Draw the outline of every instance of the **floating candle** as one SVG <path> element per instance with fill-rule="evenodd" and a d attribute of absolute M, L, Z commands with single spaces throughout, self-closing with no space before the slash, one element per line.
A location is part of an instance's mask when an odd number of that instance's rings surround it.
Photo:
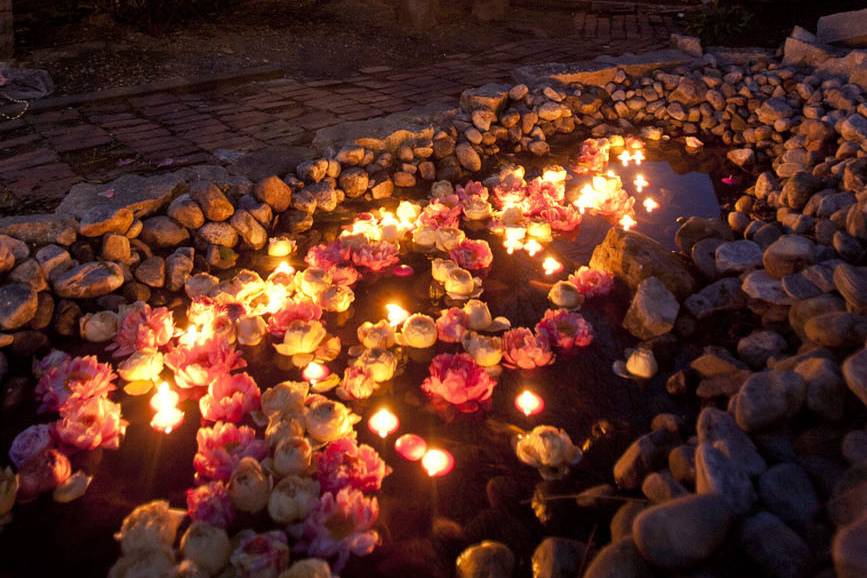
<path fill-rule="evenodd" d="M 427 443 L 423 438 L 415 434 L 409 433 L 398 437 L 394 445 L 395 449 L 399 455 L 408 461 L 418 461 L 423 458 L 427 450 Z"/>
<path fill-rule="evenodd" d="M 453 470 L 455 464 L 453 455 L 445 450 L 434 448 L 427 450 L 421 461 L 422 466 L 430 477 L 432 478 L 445 476 Z"/>
<path fill-rule="evenodd" d="M 633 182 L 636 188 L 638 193 L 641 193 L 645 187 L 648 187 L 649 183 L 643 176 L 639 174 L 635 178 Z"/>
<path fill-rule="evenodd" d="M 623 215 L 619 221 L 620 226 L 626 231 L 628 231 L 637 224 L 637 221 L 629 215 Z"/>
<path fill-rule="evenodd" d="M 505 227 L 505 237 L 504 246 L 507 250 L 507 254 L 513 254 L 514 251 L 522 249 L 524 245 L 523 241 L 526 235 L 526 229 L 523 227 Z"/>
<path fill-rule="evenodd" d="M 558 261 L 554 258 L 549 256 L 550 257 L 546 257 L 542 264 L 545 274 L 550 276 L 563 270 L 563 265 Z"/>
<path fill-rule="evenodd" d="M 384 439 L 397 430 L 399 426 L 399 419 L 395 414 L 386 408 L 383 408 L 372 414 L 368 421 L 368 428 L 380 437 Z"/>
<path fill-rule="evenodd" d="M 632 155 L 632 160 L 636 165 L 640 166 L 642 162 L 645 158 L 644 154 L 642 150 L 636 150 Z"/>
<path fill-rule="evenodd" d="M 307 381 L 314 384 L 328 377 L 331 373 L 328 367 L 320 363 L 313 361 L 306 366 L 302 372 L 302 377 Z"/>
<path fill-rule="evenodd" d="M 660 206 L 657 201 L 651 197 L 647 197 L 643 202 L 643 206 L 648 213 L 650 213 L 654 210 Z"/>
<path fill-rule="evenodd" d="M 388 323 L 393 327 L 400 325 L 409 317 L 410 313 L 406 310 L 397 304 L 390 303 L 385 306 L 387 311 Z"/>
<path fill-rule="evenodd" d="M 544 408 L 544 400 L 539 396 L 533 392 L 525 389 L 515 399 L 515 407 L 527 417 L 540 413 Z"/>
<path fill-rule="evenodd" d="M 181 422 L 185 413 L 176 407 L 179 400 L 179 395 L 174 391 L 170 387 L 164 380 L 157 386 L 157 390 L 151 399 L 150 404 L 156 411 L 150 423 L 151 427 L 166 434 L 171 433 Z"/>
<path fill-rule="evenodd" d="M 405 264 L 396 265 L 392 270 L 393 275 L 397 277 L 408 277 L 414 274 L 414 269 L 410 266 Z"/>
<path fill-rule="evenodd" d="M 524 250 L 532 257 L 534 256 L 543 249 L 542 245 L 535 239 L 529 239 L 524 245 Z"/>
<path fill-rule="evenodd" d="M 624 167 L 627 167 L 632 157 L 628 151 L 624 150 L 617 158 L 619 159 Z"/>

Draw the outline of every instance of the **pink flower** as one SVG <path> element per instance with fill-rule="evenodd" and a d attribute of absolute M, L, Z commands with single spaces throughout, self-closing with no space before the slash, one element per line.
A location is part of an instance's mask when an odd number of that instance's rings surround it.
<path fill-rule="evenodd" d="M 548 222 L 553 230 L 565 232 L 574 230 L 581 222 L 583 217 L 579 211 L 571 206 L 551 205 L 535 213 L 537 216 L 546 222 Z"/>
<path fill-rule="evenodd" d="M 122 318 L 113 343 L 105 349 L 114 350 L 113 357 L 127 356 L 138 351 L 155 351 L 169 343 L 174 333 L 174 321 L 171 313 L 165 306 L 153 309 L 146 303 L 140 303 L 129 310 Z"/>
<path fill-rule="evenodd" d="M 332 277 L 332 285 L 349 286 L 354 285 L 358 280 L 360 276 L 359 272 L 352 266 L 339 266 L 341 267 L 336 267 L 330 270 Z"/>
<path fill-rule="evenodd" d="M 261 393 L 255 381 L 247 372 L 234 375 L 223 375 L 211 382 L 208 388 L 208 393 L 199 400 L 200 409 L 203 419 L 211 421 L 228 421 L 236 423 L 241 421 L 247 413 L 259 409 Z"/>
<path fill-rule="evenodd" d="M 450 308 L 442 311 L 436 322 L 438 339 L 446 343 L 457 343 L 461 342 L 464 335 L 468 330 L 467 325 L 468 321 L 467 316 L 463 309 L 455 307 Z"/>
<path fill-rule="evenodd" d="M 373 374 L 370 368 L 365 365 L 351 365 L 345 368 L 343 377 L 337 391 L 338 396 L 342 399 L 354 399 L 359 400 L 369 398 L 378 387 L 377 383 L 373 378 Z"/>
<path fill-rule="evenodd" d="M 82 401 L 69 401 L 62 406 L 60 410 L 61 419 L 55 422 L 55 434 L 61 443 L 71 447 L 86 451 L 98 448 L 115 449 L 119 447 L 121 438 L 125 432 L 128 422 L 121 418 L 121 405 L 109 400 L 105 397 L 97 397 Z"/>
<path fill-rule="evenodd" d="M 34 424 L 23 430 L 14 438 L 9 451 L 9 457 L 16 468 L 20 468 L 24 462 L 50 448 L 53 446 L 53 440 L 51 434 L 52 426 L 48 424 Z"/>
<path fill-rule="evenodd" d="M 234 469 L 243 457 L 249 456 L 261 461 L 267 454 L 267 446 L 264 440 L 256 439 L 256 432 L 248 426 L 237 426 L 233 423 L 217 422 L 211 427 L 200 427 L 197 433 L 197 440 L 198 450 L 194 458 L 193 463 L 198 479 L 206 479 L 228 481 Z"/>
<path fill-rule="evenodd" d="M 510 175 L 493 187 L 493 196 L 494 204 L 499 208 L 517 205 L 523 202 L 526 196 L 526 183 L 520 178 L 514 175 Z"/>
<path fill-rule="evenodd" d="M 383 241 L 377 242 L 369 242 L 352 249 L 351 259 L 354 265 L 366 268 L 374 272 L 378 272 L 384 270 L 397 264 L 400 261 L 398 247 L 391 243 Z"/>
<path fill-rule="evenodd" d="M 109 364 L 99 363 L 95 356 L 87 356 L 62 359 L 54 366 L 43 372 L 36 386 L 36 394 L 41 402 L 40 411 L 57 411 L 69 400 L 82 401 L 95 397 L 105 396 L 116 388 L 113 381 L 116 377 Z"/>
<path fill-rule="evenodd" d="M 221 337 L 214 337 L 204 343 L 177 347 L 172 351 L 165 355 L 165 364 L 174 371 L 177 386 L 183 388 L 204 387 L 209 385 L 214 380 L 235 370 L 246 367 L 246 362 L 238 352 Z"/>
<path fill-rule="evenodd" d="M 321 307 L 315 303 L 305 299 L 300 300 L 292 300 L 287 302 L 282 309 L 271 315 L 268 321 L 268 329 L 271 334 L 277 337 L 282 337 L 291 323 L 296 320 L 309 321 L 321 319 L 322 313 Z"/>
<path fill-rule="evenodd" d="M 554 310 L 548 309 L 542 319 L 536 326 L 536 332 L 547 337 L 549 341 L 564 351 L 569 351 L 576 347 L 584 347 L 593 342 L 592 326 L 580 314 L 563 309 Z"/>
<path fill-rule="evenodd" d="M 19 473 L 19 486 L 17 494 L 17 500 L 23 502 L 28 501 L 43 493 L 52 490 L 67 480 L 71 474 L 71 465 L 67 456 L 58 450 L 50 448 L 34 456 L 22 464 Z"/>
<path fill-rule="evenodd" d="M 202 521 L 221 528 L 227 528 L 235 518 L 235 511 L 226 487 L 222 481 L 214 481 L 186 490 L 186 496 L 187 507 L 190 518 L 194 521 Z"/>
<path fill-rule="evenodd" d="M 421 385 L 422 390 L 437 402 L 443 401 L 456 406 L 461 412 L 472 412 L 479 409 L 480 404 L 490 399 L 497 382 L 465 352 L 458 354 L 441 354 L 434 357 L 429 367 L 429 375 Z"/>
<path fill-rule="evenodd" d="M 459 204 L 451 206 L 436 200 L 426 206 L 422 211 L 418 220 L 418 224 L 422 225 L 426 225 L 434 229 L 447 228 L 455 228 L 459 226 L 462 209 Z"/>
<path fill-rule="evenodd" d="M 614 282 L 614 276 L 609 272 L 597 269 L 592 269 L 586 266 L 581 266 L 575 273 L 569 276 L 568 281 L 574 284 L 577 288 L 579 292 L 587 298 L 609 294 L 613 288 Z"/>
<path fill-rule="evenodd" d="M 274 530 L 258 534 L 251 532 L 247 535 L 242 537 L 239 546 L 232 554 L 230 558 L 232 565 L 240 578 L 275 578 L 287 568 L 289 561 L 289 550 L 285 533 L 278 530 Z"/>
<path fill-rule="evenodd" d="M 458 185 L 455 190 L 456 193 L 461 202 L 465 202 L 471 198 L 477 197 L 487 201 L 489 194 L 487 189 L 480 181 L 468 181 L 465 186 Z"/>
<path fill-rule="evenodd" d="M 477 270 L 484 269 L 490 266 L 493 260 L 492 252 L 488 243 L 483 240 L 478 240 L 466 239 L 449 252 L 450 258 L 456 262 L 460 267 L 471 270 Z"/>
<path fill-rule="evenodd" d="M 311 267 L 326 270 L 345 264 L 350 258 L 350 252 L 348 248 L 343 245 L 339 239 L 328 243 L 320 244 L 310 248 L 305 257 L 305 262 Z"/>
<path fill-rule="evenodd" d="M 310 556 L 330 559 L 337 558 L 332 566 L 333 572 L 341 572 L 350 554 L 363 556 L 372 552 L 380 540 L 379 534 L 374 528 L 379 515 L 379 505 L 375 497 L 366 497 L 361 491 L 346 487 L 335 494 L 328 492 L 323 494 L 317 507 L 307 518 L 304 525 L 303 541 Z"/>
<path fill-rule="evenodd" d="M 52 368 L 66 363 L 71 359 L 70 355 L 62 351 L 54 349 L 47 355 L 40 360 L 32 362 L 32 371 L 35 378 L 40 379 L 46 372 Z"/>
<path fill-rule="evenodd" d="M 508 331 L 502 336 L 504 352 L 503 356 L 506 366 L 524 369 L 532 369 L 552 364 L 555 356 L 551 350 L 548 338 L 543 334 L 535 334 L 527 328 L 520 327 Z"/>
<path fill-rule="evenodd" d="M 323 492 L 330 492 L 335 493 L 346 487 L 350 487 L 366 493 L 375 492 L 381 488 L 382 481 L 392 471 L 370 445 L 358 445 L 356 439 L 345 437 L 331 443 L 322 451 L 316 454 L 317 477 Z"/>
<path fill-rule="evenodd" d="M 540 197 L 546 200 L 547 204 L 554 204 L 562 202 L 565 197 L 565 188 L 551 181 L 536 177 L 527 183 L 526 191 L 528 196 L 535 197 Z"/>

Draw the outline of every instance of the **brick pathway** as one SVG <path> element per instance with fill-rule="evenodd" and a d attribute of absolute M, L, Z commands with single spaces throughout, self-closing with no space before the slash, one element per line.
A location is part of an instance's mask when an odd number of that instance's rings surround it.
<path fill-rule="evenodd" d="M 345 121 L 367 119 L 439 101 L 454 105 L 459 94 L 466 88 L 508 79 L 516 65 L 584 60 L 605 53 L 637 52 L 665 45 L 674 26 L 670 19 L 655 15 L 598 16 L 580 13 L 575 16 L 575 34 L 565 38 L 524 40 L 501 46 L 480 55 L 459 54 L 447 57 L 437 64 L 403 71 L 380 66 L 361 70 L 356 76 L 339 80 L 306 81 L 284 78 L 191 92 L 163 92 L 26 115 L 20 120 L 0 122 L 0 213 L 10 214 L 54 207 L 71 185 L 82 180 L 106 181 L 124 172 L 146 172 L 205 162 L 216 162 L 215 151 L 222 149 L 248 151 L 274 145 L 310 143 L 315 130 Z"/>

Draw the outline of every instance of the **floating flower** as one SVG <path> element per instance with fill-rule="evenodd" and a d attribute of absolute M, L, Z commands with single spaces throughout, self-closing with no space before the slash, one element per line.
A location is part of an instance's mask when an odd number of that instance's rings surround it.
<path fill-rule="evenodd" d="M 434 258 L 431 263 L 431 273 L 434 280 L 440 283 L 445 283 L 451 271 L 458 269 L 460 267 L 454 261 L 447 259 Z"/>
<path fill-rule="evenodd" d="M 333 285 L 348 287 L 354 285 L 360 277 L 358 270 L 351 266 L 333 267 L 329 272 L 331 275 Z"/>
<path fill-rule="evenodd" d="M 464 335 L 467 331 L 468 318 L 464 310 L 456 307 L 452 307 L 442 311 L 439 317 L 436 321 L 438 339 L 446 343 L 460 343 Z"/>
<path fill-rule="evenodd" d="M 469 271 L 461 268 L 456 268 L 449 272 L 444 284 L 444 288 L 449 297 L 456 300 L 477 297 L 482 291 L 481 280 L 473 277 Z"/>
<path fill-rule="evenodd" d="M 193 522 L 204 522 L 212 526 L 220 528 L 227 528 L 235 518 L 235 511 L 226 486 L 223 481 L 212 481 L 187 490 L 186 495 L 187 511 Z"/>
<path fill-rule="evenodd" d="M 449 257 L 461 267 L 470 270 L 479 270 L 487 268 L 492 264 L 493 256 L 491 249 L 487 241 L 481 240 L 465 239 L 458 245 L 449 252 Z"/>
<path fill-rule="evenodd" d="M 330 492 L 335 493 L 348 486 L 366 493 L 375 492 L 381 488 L 382 481 L 391 471 L 373 447 L 363 444 L 359 445 L 353 438 L 342 438 L 327 445 L 324 450 L 316 454 L 317 477 L 323 492 Z"/>
<path fill-rule="evenodd" d="M 401 344 L 405 346 L 419 349 L 423 349 L 431 347 L 435 344 L 438 336 L 438 328 L 435 321 L 429 316 L 417 313 L 412 315 L 406 319 L 401 328 L 400 339 Z"/>
<path fill-rule="evenodd" d="M 386 320 L 381 320 L 376 323 L 372 323 L 368 321 L 361 324 L 357 330 L 357 335 L 360 342 L 365 348 L 378 348 L 387 349 L 391 347 L 395 344 L 395 337 L 394 330 L 390 323 Z"/>
<path fill-rule="evenodd" d="M 488 190 L 482 182 L 470 180 L 464 186 L 458 185 L 455 189 L 455 193 L 462 202 L 474 198 L 479 198 L 483 200 L 487 200 L 489 196 Z"/>
<path fill-rule="evenodd" d="M 397 245 L 383 241 L 378 242 L 369 242 L 362 246 L 353 249 L 351 253 L 351 258 L 354 265 L 358 267 L 363 267 L 368 269 L 373 272 L 380 272 L 397 264 L 400 259 Z"/>
<path fill-rule="evenodd" d="M 466 319 L 466 324 L 469 329 L 476 330 L 485 330 L 489 328 L 493 321 L 488 305 L 484 302 L 476 299 L 470 299 L 464 304 L 463 309 Z"/>
<path fill-rule="evenodd" d="M 361 418 L 341 403 L 321 397 L 312 402 L 305 417 L 305 426 L 308 433 L 314 440 L 320 443 L 327 443 L 343 437 L 351 436 L 355 434 L 353 427 Z"/>
<path fill-rule="evenodd" d="M 301 475 L 306 473 L 310 470 L 312 463 L 313 449 L 307 437 L 297 436 L 282 438 L 274 448 L 274 455 L 271 463 L 273 471 L 280 477 L 284 477 L 290 475 Z"/>
<path fill-rule="evenodd" d="M 288 300 L 281 309 L 270 316 L 268 322 L 268 329 L 270 333 L 276 337 L 283 337 L 290 324 L 295 321 L 307 321 L 320 320 L 322 315 L 322 307 L 311 301 L 306 299 Z"/>
<path fill-rule="evenodd" d="M 558 281 L 552 287 L 548 294 L 548 298 L 555 306 L 563 308 L 572 309 L 579 307 L 583 302 L 585 297 L 576 287 L 575 285 L 568 281 Z"/>
<path fill-rule="evenodd" d="M 237 426 L 233 423 L 217 422 L 211 427 L 200 427 L 197 433 L 197 441 L 198 449 L 193 461 L 197 477 L 206 480 L 220 480 L 227 481 L 242 458 L 248 456 L 262 461 L 267 453 L 267 446 L 263 440 L 256 439 L 255 431 L 251 428 L 246 426 Z"/>
<path fill-rule="evenodd" d="M 176 384 L 179 388 L 206 387 L 213 381 L 235 370 L 244 368 L 247 364 L 239 352 L 222 338 L 215 337 L 202 343 L 178 347 L 164 356 L 165 365 L 173 370 Z"/>
<path fill-rule="evenodd" d="M 326 336 L 326 331 L 321 322 L 316 320 L 310 321 L 295 320 L 288 325 L 284 334 L 283 343 L 274 344 L 274 348 L 282 355 L 287 356 L 292 356 L 298 354 L 309 354 L 315 352 L 323 340 Z"/>
<path fill-rule="evenodd" d="M 61 407 L 60 413 L 61 419 L 55 423 L 55 433 L 60 443 L 82 450 L 92 450 L 100 447 L 108 449 L 117 449 L 126 430 L 127 422 L 121 418 L 121 406 L 109 400 L 105 397 L 96 397 L 81 401 L 74 401 L 68 402 Z"/>
<path fill-rule="evenodd" d="M 431 250 L 435 247 L 437 238 L 436 229 L 429 226 L 423 225 L 413 230 L 412 237 L 412 241 L 418 250 L 425 251 Z"/>
<path fill-rule="evenodd" d="M 231 563 L 240 578 L 276 578 L 288 566 L 289 558 L 288 540 L 284 532 L 276 530 L 258 534 L 248 530 L 241 533 L 240 544 L 230 557 Z"/>
<path fill-rule="evenodd" d="M 502 340 L 498 337 L 488 337 L 480 335 L 474 332 L 468 332 L 463 339 L 463 345 L 466 352 L 470 354 L 476 363 L 483 367 L 492 367 L 497 365 L 502 358 Z"/>
<path fill-rule="evenodd" d="M 355 360 L 354 364 L 369 370 L 374 380 L 378 383 L 389 381 L 393 377 L 397 367 L 397 358 L 394 353 L 385 349 L 376 348 L 374 349 L 365 349 L 359 357 Z"/>
<path fill-rule="evenodd" d="M 434 229 L 438 229 L 446 227 L 453 228 L 459 227 L 460 216 L 462 210 L 460 205 L 450 206 L 438 200 L 435 200 L 426 206 L 422 211 L 418 219 L 418 223 L 428 226 Z"/>
<path fill-rule="evenodd" d="M 142 350 L 134 353 L 117 366 L 119 376 L 128 382 L 137 381 L 156 381 L 164 367 L 164 356 L 160 351 L 146 350 Z"/>
<path fill-rule="evenodd" d="M 233 505 L 238 511 L 254 513 L 263 509 L 267 504 L 272 485 L 272 481 L 269 475 L 264 472 L 259 461 L 251 457 L 244 457 L 240 461 L 231 475 L 228 486 L 228 492 Z"/>
<path fill-rule="evenodd" d="M 335 571 L 341 571 L 350 554 L 361 556 L 371 553 L 379 542 L 379 535 L 374 528 L 379 514 L 379 506 L 376 498 L 368 498 L 359 490 L 344 488 L 336 494 L 328 493 L 323 494 L 317 507 L 305 520 L 303 539 L 310 555 L 325 558 L 336 558 L 334 565 Z"/>
<path fill-rule="evenodd" d="M 231 543 L 225 529 L 207 523 L 203 521 L 194 521 L 182 536 L 180 543 L 180 550 L 184 558 L 193 562 L 196 566 L 210 575 L 216 575 L 228 564 L 231 551 Z"/>
<path fill-rule="evenodd" d="M 443 401 L 455 406 L 462 412 L 472 412 L 478 410 L 481 404 L 490 399 L 496 384 L 495 380 L 466 353 L 459 354 L 441 354 L 434 357 L 429 367 L 429 375 L 421 385 L 422 390 L 436 401 Z"/>
<path fill-rule="evenodd" d="M 557 479 L 568 473 L 569 467 L 579 462 L 582 456 L 581 450 L 573 444 L 570 437 L 564 430 L 546 425 L 536 426 L 528 435 L 519 437 L 516 448 L 516 452 L 520 461 L 538 469 L 544 479 Z"/>
<path fill-rule="evenodd" d="M 317 245 L 308 249 L 305 259 L 305 263 L 311 267 L 326 270 L 345 264 L 350 260 L 350 251 L 338 239 L 329 243 Z"/>
<path fill-rule="evenodd" d="M 553 205 L 545 208 L 537 212 L 535 216 L 542 219 L 550 225 L 551 229 L 563 232 L 573 231 L 582 222 L 582 216 L 580 212 L 571 206 Z"/>
<path fill-rule="evenodd" d="M 267 325 L 260 315 L 243 317 L 236 322 L 236 328 L 237 340 L 240 345 L 249 346 L 255 346 L 260 344 L 265 337 L 268 331 Z"/>
<path fill-rule="evenodd" d="M 252 411 L 259 409 L 261 393 L 258 386 L 252 377 L 247 372 L 233 375 L 225 374 L 212 381 L 208 388 L 208 393 L 199 400 L 199 406 L 203 419 L 210 421 L 227 421 L 236 423 L 242 421 L 245 415 Z"/>
<path fill-rule="evenodd" d="M 349 400 L 354 399 L 359 400 L 368 398 L 379 388 L 378 383 L 374 379 L 372 370 L 368 367 L 360 365 L 350 365 L 345 370 L 341 382 L 336 391 L 337 395 L 342 399 Z"/>
<path fill-rule="evenodd" d="M 67 480 L 71 474 L 71 465 L 67 456 L 56 449 L 49 448 L 25 461 L 19 469 L 18 476 L 19 485 L 17 495 L 18 502 L 26 502 L 45 492 L 51 491 Z"/>
<path fill-rule="evenodd" d="M 545 313 L 542 320 L 536 325 L 536 332 L 544 335 L 557 347 L 565 351 L 569 351 L 576 347 L 584 347 L 593 342 L 592 326 L 579 314 L 563 309 L 552 310 L 548 309 Z"/>
<path fill-rule="evenodd" d="M 155 500 L 138 506 L 124 518 L 120 530 L 114 537 L 120 543 L 123 554 L 129 554 L 136 551 L 171 548 L 174 544 L 178 528 L 184 517 L 183 511 L 170 509 L 168 501 L 163 500 Z"/>
<path fill-rule="evenodd" d="M 295 416 L 285 415 L 276 415 L 269 418 L 265 433 L 265 438 L 269 447 L 273 448 L 281 441 L 288 438 L 302 436 L 305 434 L 304 415 Z"/>
<path fill-rule="evenodd" d="M 355 295 L 352 289 L 346 285 L 339 285 L 335 284 L 328 288 L 319 295 L 319 303 L 324 310 L 331 312 L 341 313 L 347 311 L 355 300 Z"/>
<path fill-rule="evenodd" d="M 284 381 L 266 390 L 261 396 L 261 409 L 268 418 L 282 414 L 286 414 L 292 416 L 299 416 L 303 413 L 305 401 L 309 391 L 309 384 L 306 382 Z"/>
<path fill-rule="evenodd" d="M 281 480 L 273 489 L 269 498 L 268 507 L 269 516 L 276 522 L 282 524 L 290 524 L 302 521 L 319 505 L 320 485 L 315 479 L 290 475 Z"/>
<path fill-rule="evenodd" d="M 334 269 L 322 269 L 311 267 L 298 274 L 295 278 L 298 286 L 302 294 L 316 301 L 322 293 L 332 285 L 333 281 L 333 273 Z"/>
<path fill-rule="evenodd" d="M 434 235 L 436 249 L 443 252 L 450 252 L 466 240 L 466 234 L 462 229 L 455 227 L 444 227 L 435 230 Z"/>
<path fill-rule="evenodd" d="M 173 336 L 175 328 L 171 311 L 164 307 L 152 308 L 146 303 L 140 301 L 121 310 L 121 320 L 113 344 L 105 349 L 114 351 L 113 356 L 118 357 L 126 356 L 135 352 L 146 351 L 155 351 L 167 345 Z"/>
<path fill-rule="evenodd" d="M 97 397 L 105 396 L 115 389 L 114 380 L 116 376 L 111 370 L 111 365 L 99 363 L 95 356 L 85 356 L 83 357 L 67 358 L 43 372 L 36 386 L 36 395 L 41 401 L 40 411 L 57 411 L 69 400 L 82 401 Z"/>
<path fill-rule="evenodd" d="M 503 336 L 504 363 L 509 367 L 524 369 L 533 369 L 554 363 L 554 355 L 551 349 L 549 339 L 543 334 L 535 334 L 527 328 L 520 327 L 507 331 Z"/>
<path fill-rule="evenodd" d="M 45 451 L 53 446 L 52 431 L 52 426 L 48 424 L 34 424 L 18 433 L 11 444 L 8 455 L 15 467 L 20 469 L 23 463 Z"/>
<path fill-rule="evenodd" d="M 581 266 L 575 273 L 569 276 L 568 281 L 574 284 L 580 293 L 589 298 L 608 294 L 613 288 L 614 280 L 614 276 L 610 273 L 604 270 L 592 269 L 586 266 Z"/>
<path fill-rule="evenodd" d="M 482 221 L 491 217 L 493 210 L 491 203 L 479 197 L 473 197 L 462 202 L 462 208 L 465 219 L 472 221 Z"/>

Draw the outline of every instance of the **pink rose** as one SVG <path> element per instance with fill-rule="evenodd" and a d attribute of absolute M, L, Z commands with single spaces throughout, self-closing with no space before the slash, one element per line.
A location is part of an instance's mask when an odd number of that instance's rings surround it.
<path fill-rule="evenodd" d="M 12 442 L 9 452 L 10 459 L 15 466 L 20 469 L 23 463 L 53 446 L 53 440 L 51 434 L 52 426 L 48 424 L 36 424 L 30 426 L 19 433 Z"/>
<path fill-rule="evenodd" d="M 503 356 L 506 366 L 524 369 L 532 369 L 548 365 L 554 362 L 554 355 L 551 350 L 548 338 L 543 334 L 535 334 L 527 328 L 520 327 L 507 331 L 503 336 Z"/>
<path fill-rule="evenodd" d="M 553 230 L 564 232 L 573 231 L 581 222 L 583 217 L 579 211 L 571 206 L 551 205 L 537 212 L 537 216 L 549 224 Z"/>
<path fill-rule="evenodd" d="M 350 252 L 348 248 L 343 246 L 339 239 L 328 243 L 320 244 L 310 248 L 305 257 L 305 262 L 311 267 L 326 270 L 343 265 L 349 261 L 350 257 Z"/>
<path fill-rule="evenodd" d="M 487 188 L 480 181 L 469 181 L 463 186 L 458 185 L 455 190 L 456 193 L 461 202 L 466 202 L 472 198 L 480 198 L 483 200 L 487 200 L 489 196 Z"/>
<path fill-rule="evenodd" d="M 526 183 L 520 178 L 514 175 L 509 175 L 498 183 L 493 189 L 493 203 L 499 208 L 519 205 L 523 202 L 526 196 Z"/>
<path fill-rule="evenodd" d="M 55 449 L 51 448 L 39 453 L 23 463 L 19 471 L 19 487 L 17 495 L 17 499 L 22 502 L 28 501 L 45 492 L 51 491 L 67 480 L 71 474 L 71 465 L 66 455 Z"/>
<path fill-rule="evenodd" d="M 99 363 L 95 356 L 67 358 L 43 372 L 36 386 L 36 394 L 41 402 L 40 411 L 57 411 L 69 400 L 82 401 L 95 397 L 105 396 L 116 388 L 113 381 L 116 377 L 109 364 Z"/>
<path fill-rule="evenodd" d="M 121 406 L 109 400 L 104 396 L 83 401 L 68 401 L 60 410 L 61 419 L 55 422 L 55 434 L 61 443 L 85 451 L 98 448 L 115 449 L 119 447 L 121 438 L 125 432 L 128 422 L 121 418 Z"/>
<path fill-rule="evenodd" d="M 194 521 L 202 521 L 217 527 L 226 529 L 231 524 L 235 517 L 235 511 L 225 484 L 221 481 L 213 481 L 187 490 L 186 495 L 187 508 L 190 518 Z"/>
<path fill-rule="evenodd" d="M 378 501 L 374 497 L 368 498 L 361 491 L 346 487 L 335 494 L 328 492 L 323 494 L 317 507 L 305 520 L 302 542 L 310 556 L 334 560 L 332 567 L 333 572 L 338 573 L 342 570 L 351 554 L 363 556 L 372 552 L 380 540 L 379 535 L 374 528 L 379 515 Z"/>
<path fill-rule="evenodd" d="M 251 531 L 245 536 L 243 531 L 239 547 L 232 554 L 230 560 L 240 578 L 275 578 L 287 568 L 289 561 L 289 555 L 288 540 L 283 531 L 273 530 L 268 532 L 257 534 Z"/>
<path fill-rule="evenodd" d="M 316 454 L 317 478 L 323 492 L 337 492 L 345 487 L 350 487 L 366 493 L 375 492 L 381 488 L 382 481 L 392 471 L 370 445 L 358 445 L 355 439 L 347 437 L 330 443 L 324 450 Z"/>
<path fill-rule="evenodd" d="M 357 282 L 360 276 L 359 272 L 353 266 L 343 266 L 339 267 L 335 267 L 330 270 L 333 285 L 344 286 L 352 286 Z"/>
<path fill-rule="evenodd" d="M 462 341 L 464 335 L 468 330 L 467 325 L 468 321 L 467 316 L 463 309 L 452 307 L 442 311 L 436 322 L 438 339 L 446 343 L 458 343 Z"/>
<path fill-rule="evenodd" d="M 171 313 L 165 306 L 153 309 L 146 303 L 138 303 L 126 312 L 121 321 L 113 343 L 105 349 L 114 350 L 114 357 L 128 356 L 137 351 L 154 351 L 168 344 L 174 333 L 174 321 Z"/>
<path fill-rule="evenodd" d="M 211 421 L 227 421 L 236 423 L 241 421 L 250 412 L 259 409 L 260 405 L 261 392 L 253 377 L 246 373 L 231 375 L 223 375 L 212 381 L 208 388 L 208 393 L 199 400 L 200 409 L 203 419 Z"/>
<path fill-rule="evenodd" d="M 568 281 L 575 285 L 580 293 L 587 298 L 609 294 L 613 288 L 614 282 L 614 276 L 609 272 L 597 269 L 592 269 L 586 266 L 581 266 L 576 272 L 569 276 Z"/>
<path fill-rule="evenodd" d="M 172 351 L 165 355 L 165 364 L 174 371 L 176 385 L 181 388 L 205 387 L 218 378 L 235 370 L 246 367 L 246 362 L 238 351 L 221 337 L 216 336 L 204 343 L 197 343 L 190 346 L 178 346 Z"/>
<path fill-rule="evenodd" d="M 197 433 L 197 441 L 198 449 L 193 461 L 197 479 L 206 480 L 217 480 L 228 481 L 232 473 L 242 457 L 249 456 L 261 461 L 267 454 L 267 446 L 264 440 L 256 439 L 256 432 L 248 426 L 237 426 L 233 423 L 217 422 L 211 427 L 200 427 Z"/>
<path fill-rule="evenodd" d="M 426 206 L 422 211 L 418 220 L 418 224 L 428 226 L 434 229 L 447 228 L 455 228 L 459 226 L 462 209 L 460 205 L 451 206 L 436 200 Z"/>
<path fill-rule="evenodd" d="M 592 343 L 593 339 L 592 326 L 580 314 L 563 309 L 554 310 L 548 309 L 545 313 L 542 320 L 536 325 L 536 332 L 541 335 L 545 335 L 551 343 L 555 344 L 560 350 L 569 351 L 576 347 L 585 347 Z"/>
<path fill-rule="evenodd" d="M 441 354 L 434 357 L 429 367 L 429 375 L 421 385 L 422 390 L 432 398 L 435 403 L 444 402 L 456 406 L 461 412 L 473 412 L 478 410 L 482 404 L 490 399 L 497 382 L 465 352 L 459 354 Z"/>
<path fill-rule="evenodd" d="M 369 398 L 379 387 L 377 383 L 373 378 L 373 373 L 369 367 L 360 365 L 350 365 L 345 370 L 341 383 L 338 387 L 337 392 L 338 396 L 342 399 L 354 399 L 359 400 Z"/>
<path fill-rule="evenodd" d="M 352 249 L 351 259 L 355 266 L 366 268 L 373 272 L 379 272 L 391 267 L 399 263 L 399 251 L 397 246 L 391 243 L 383 241 L 376 242 L 368 242 Z"/>
<path fill-rule="evenodd" d="M 490 266 L 493 260 L 492 252 L 488 243 L 483 240 L 478 240 L 466 239 L 449 252 L 450 258 L 456 262 L 460 267 L 471 270 L 477 270 L 484 269 Z"/>
<path fill-rule="evenodd" d="M 270 316 L 268 322 L 268 329 L 270 333 L 276 337 L 282 337 L 291 323 L 296 320 L 309 321 L 321 319 L 322 313 L 321 307 L 311 301 L 305 299 L 288 301 L 280 310 Z"/>

